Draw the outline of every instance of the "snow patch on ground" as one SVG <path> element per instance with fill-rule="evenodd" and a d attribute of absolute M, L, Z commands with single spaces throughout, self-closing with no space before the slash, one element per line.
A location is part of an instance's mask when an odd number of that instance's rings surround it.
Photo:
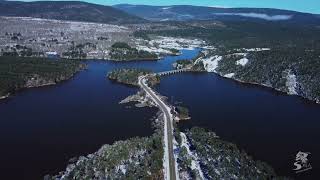
<path fill-rule="evenodd" d="M 210 57 L 205 59 L 201 59 L 204 65 L 205 70 L 208 72 L 216 72 L 216 70 L 218 66 L 219 61 L 223 60 L 222 59 L 222 56 L 215 55 L 215 56 Z"/>
<path fill-rule="evenodd" d="M 233 55 L 238 56 L 242 56 L 246 57 L 248 53 L 232 53 L 234 54 L 230 54 Z"/>
<path fill-rule="evenodd" d="M 163 162 L 164 172 L 164 176 L 165 180 L 169 180 L 170 178 L 170 173 L 169 175 L 170 170 L 169 167 L 170 169 L 169 162 L 169 151 L 168 144 L 167 127 L 167 121 L 165 117 L 166 117 L 164 114 L 164 155 Z"/>
<path fill-rule="evenodd" d="M 142 45 L 138 45 L 137 48 L 139 50 L 141 50 L 153 53 L 160 54 L 169 54 L 173 52 L 170 51 L 165 49 L 153 47 L 144 46 Z"/>
<path fill-rule="evenodd" d="M 236 60 L 236 65 L 246 66 L 245 65 L 250 61 L 245 57 L 241 59 L 237 61 Z"/>
<path fill-rule="evenodd" d="M 165 21 L 169 21 L 171 19 L 168 18 L 166 18 L 164 19 L 159 20 L 163 22 Z"/>
<path fill-rule="evenodd" d="M 216 48 L 208 45 L 204 45 L 207 43 L 205 41 L 197 39 L 190 39 L 180 38 L 170 37 L 158 36 L 153 39 L 153 40 L 149 41 L 141 39 L 136 39 L 135 45 L 138 50 L 142 50 L 158 54 L 172 54 L 172 49 L 180 50 L 185 49 L 194 50 L 192 49 L 201 48 L 208 50 L 212 50 Z"/>
<path fill-rule="evenodd" d="M 189 167 L 193 170 L 197 170 L 199 173 L 201 179 L 205 179 L 204 174 L 200 166 L 199 159 L 196 153 L 193 153 L 190 149 L 190 145 L 185 134 L 186 133 L 180 132 L 181 140 L 181 147 L 185 147 L 187 151 L 189 156 L 190 156 L 192 160 L 191 163 L 191 167 Z"/>
<path fill-rule="evenodd" d="M 296 95 L 298 94 L 296 90 L 297 86 L 297 80 L 296 75 L 291 71 L 293 70 L 289 70 L 287 73 L 286 77 L 287 81 L 286 80 L 286 85 L 288 89 L 288 94 L 292 95 Z"/>
<path fill-rule="evenodd" d="M 126 166 L 122 164 L 123 165 L 120 165 L 116 167 L 117 171 L 121 171 L 123 173 L 121 174 L 126 174 L 126 170 L 127 172 L 126 167 Z"/>
<path fill-rule="evenodd" d="M 5 99 L 9 97 L 10 93 L 6 94 L 8 95 L 0 96 L 0 100 L 3 99 Z"/>
<path fill-rule="evenodd" d="M 197 39 L 188 39 L 180 38 L 168 37 L 158 36 L 157 38 L 150 41 L 149 44 L 154 47 L 157 47 L 165 49 L 175 49 L 179 50 L 184 49 L 194 49 L 200 47 L 205 44 L 205 41 L 204 41 Z"/>
<path fill-rule="evenodd" d="M 174 153 L 175 165 L 175 167 L 176 173 L 175 171 L 176 175 L 176 179 L 179 180 L 180 179 L 179 175 L 178 164 L 178 154 Z M 173 141 L 173 149 L 175 153 L 176 148 L 177 150 L 179 145 L 178 143 L 174 138 Z"/>
<path fill-rule="evenodd" d="M 268 51 L 272 49 L 268 48 L 241 48 L 239 49 L 235 49 L 235 50 L 243 52 L 241 51 L 252 52 Z M 244 54 L 242 53 L 234 53 L 237 54 Z M 246 52 L 245 55 L 247 54 Z"/>
<path fill-rule="evenodd" d="M 215 50 L 217 49 L 213 46 L 203 46 L 202 49 L 211 50 Z"/>
<path fill-rule="evenodd" d="M 230 78 L 234 77 L 235 73 L 227 73 L 229 74 L 225 74 L 224 77 L 229 78 Z"/>
<path fill-rule="evenodd" d="M 248 52 L 255 52 L 264 51 L 268 51 L 272 49 L 269 48 L 252 48 L 248 49 L 244 49 Z"/>

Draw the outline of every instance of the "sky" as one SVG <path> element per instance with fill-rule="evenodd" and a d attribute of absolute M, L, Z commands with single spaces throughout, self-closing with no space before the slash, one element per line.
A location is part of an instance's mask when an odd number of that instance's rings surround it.
<path fill-rule="evenodd" d="M 307 12 L 311 13 L 320 14 L 320 0 L 84 0 L 87 2 L 106 5 L 125 4 L 133 4 L 156 5 L 165 5 L 163 6 L 172 5 L 191 5 L 206 6 L 229 7 L 247 7 L 270 8 L 274 8 L 292 10 L 303 12 Z M 25 1 L 31 1 L 27 0 Z"/>

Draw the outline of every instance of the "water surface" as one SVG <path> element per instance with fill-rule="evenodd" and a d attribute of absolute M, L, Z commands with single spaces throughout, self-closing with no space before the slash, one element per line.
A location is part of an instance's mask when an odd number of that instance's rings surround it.
<path fill-rule="evenodd" d="M 123 140 L 137 136 L 150 136 L 153 132 L 150 119 L 157 113 L 157 108 L 132 108 L 128 109 L 125 105 L 119 105 L 118 102 L 130 95 L 136 93 L 137 89 L 111 82 L 106 77 L 107 73 L 113 69 L 127 67 L 132 67 L 150 69 L 154 71 L 162 71 L 172 68 L 172 63 L 179 59 L 193 58 L 199 50 L 185 50 L 181 56 L 170 56 L 158 61 L 151 61 L 119 63 L 100 61 L 88 61 L 88 70 L 79 73 L 73 78 L 55 86 L 29 89 L 21 91 L 14 96 L 6 100 L 0 101 L 0 154 L 2 155 L 0 167 L 0 179 L 41 179 L 46 174 L 55 174 L 65 169 L 69 159 L 73 157 L 95 152 L 104 144 L 111 144 L 118 140 Z"/>
<path fill-rule="evenodd" d="M 317 172 L 320 164 L 320 145 L 319 141 L 320 137 L 320 106 L 296 96 L 289 96 L 269 89 L 256 86 L 240 84 L 232 80 L 226 79 L 212 73 L 189 73 L 163 77 L 161 83 L 157 88 L 160 93 L 169 97 L 171 102 L 181 102 L 189 108 L 192 120 L 180 123 L 180 127 L 187 128 L 198 126 L 206 128 L 215 132 L 223 139 L 235 143 L 255 159 L 262 160 L 272 165 L 278 174 L 286 176 L 291 176 L 300 179 L 319 179 L 320 177 Z M 312 170 L 296 175 L 292 169 L 294 169 L 295 156 L 298 151 L 311 152 L 309 160 L 311 160 Z"/>
<path fill-rule="evenodd" d="M 0 101 L 0 152 L 2 156 L 0 167 L 0 179 L 41 179 L 46 174 L 55 174 L 65 168 L 70 158 L 94 152 L 104 144 L 111 144 L 118 140 L 123 140 L 137 136 L 150 136 L 153 132 L 150 119 L 156 114 L 157 108 L 126 108 L 126 105 L 119 105 L 118 102 L 128 96 L 135 93 L 138 89 L 113 83 L 106 78 L 106 74 L 113 69 L 127 67 L 132 67 L 150 69 L 156 72 L 172 69 L 172 63 L 179 59 L 187 59 L 195 57 L 200 50 L 185 50 L 181 56 L 167 57 L 160 61 L 151 61 L 118 63 L 99 61 L 88 61 L 89 69 L 79 73 L 72 79 L 55 86 L 23 90 L 7 100 Z M 288 96 L 266 88 L 245 85 L 223 78 L 211 73 L 186 73 L 164 77 L 157 89 L 160 93 L 167 96 L 173 101 L 182 101 L 190 110 L 192 120 L 178 124 L 183 128 L 189 128 L 195 126 L 204 127 L 216 132 L 223 139 L 233 142 L 246 151 L 256 159 L 265 161 L 274 167 L 278 174 L 295 177 L 299 179 L 320 179 L 316 172 L 319 168 L 320 158 L 320 120 L 320 106 L 294 96 Z M 313 170 L 297 175 L 293 172 L 295 156 L 298 151 L 312 152 L 310 158 Z"/>

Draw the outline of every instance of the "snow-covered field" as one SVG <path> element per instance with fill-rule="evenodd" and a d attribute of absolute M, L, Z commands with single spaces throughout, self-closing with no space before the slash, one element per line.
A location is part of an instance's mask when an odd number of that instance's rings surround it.
<path fill-rule="evenodd" d="M 171 48 L 180 50 L 183 49 L 191 49 L 198 48 L 205 44 L 205 41 L 204 41 L 197 39 L 188 39 L 180 38 L 168 37 L 158 36 L 157 38 L 150 41 L 149 44 L 152 46 L 157 46 L 164 49 L 171 49 Z"/>
<path fill-rule="evenodd" d="M 219 60 L 220 61 L 223 59 L 222 56 L 221 56 L 216 55 L 211 57 L 203 59 L 202 60 L 202 61 L 204 65 L 205 70 L 208 72 L 216 72 L 216 68 L 218 67 Z"/>
<path fill-rule="evenodd" d="M 192 39 L 178 38 L 170 37 L 158 36 L 156 37 L 150 41 L 145 40 L 141 39 L 136 39 L 136 48 L 139 50 L 143 50 L 154 53 L 161 54 L 172 54 L 172 49 L 179 50 L 185 49 L 189 49 L 191 50 L 197 48 L 210 49 L 214 49 L 214 47 L 206 45 L 206 42 L 198 39 Z"/>
<path fill-rule="evenodd" d="M 237 61 L 236 60 L 236 65 L 246 66 L 245 65 L 250 61 L 245 57 L 241 59 Z"/>
<path fill-rule="evenodd" d="M 137 45 L 137 49 L 139 50 L 143 50 L 151 53 L 162 54 L 171 54 L 172 52 L 166 49 L 153 47 L 151 46 L 141 45 Z"/>

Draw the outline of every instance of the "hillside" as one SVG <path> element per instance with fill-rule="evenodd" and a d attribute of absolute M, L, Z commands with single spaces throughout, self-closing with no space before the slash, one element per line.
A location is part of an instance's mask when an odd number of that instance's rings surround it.
<path fill-rule="evenodd" d="M 263 85 L 292 95 L 298 95 L 313 101 L 320 103 L 320 88 L 319 84 L 320 76 L 319 64 L 320 60 L 320 40 L 319 36 L 320 30 L 318 27 L 310 26 L 306 24 L 302 25 L 295 25 L 284 23 L 266 21 L 262 22 L 224 22 L 218 26 L 216 22 L 206 22 L 196 22 L 186 23 L 183 28 L 174 30 L 154 31 L 146 32 L 153 35 L 168 36 L 173 37 L 198 38 L 204 40 L 217 49 L 204 51 L 203 57 L 197 60 L 195 64 L 203 67 L 206 71 L 217 73 L 223 76 L 234 79 L 241 82 Z M 180 64 L 176 66 L 183 67 L 188 64 Z"/>
<path fill-rule="evenodd" d="M 197 20 L 232 20 L 243 21 L 247 20 L 264 21 L 285 21 L 293 23 L 319 24 L 320 19 L 318 15 L 303 13 L 292 11 L 275 9 L 259 8 L 221 8 L 211 7 L 191 6 L 187 5 L 165 6 L 157 6 L 135 5 L 121 4 L 119 5 L 115 5 L 114 7 L 124 11 L 131 14 L 150 20 L 157 21 L 168 21 L 172 20 L 176 21 Z"/>
<path fill-rule="evenodd" d="M 41 18 L 62 20 L 81 21 L 89 22 L 108 23 L 131 23 L 144 22 L 145 20 L 141 18 L 126 13 L 122 11 L 109 6 L 100 5 L 74 1 L 46 1 L 30 2 L 8 1 L 0 1 L 0 16 L 28 17 Z"/>

